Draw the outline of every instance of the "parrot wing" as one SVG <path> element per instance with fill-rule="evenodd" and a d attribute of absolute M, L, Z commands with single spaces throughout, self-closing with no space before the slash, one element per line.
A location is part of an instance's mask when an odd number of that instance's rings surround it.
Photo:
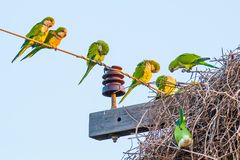
<path fill-rule="evenodd" d="M 191 64 L 195 62 L 197 60 L 201 58 L 200 56 L 193 54 L 185 54 L 187 53 L 183 54 L 178 57 L 177 56 L 177 61 L 178 61 L 183 64 Z"/>
<path fill-rule="evenodd" d="M 97 50 L 98 52 L 98 47 L 96 42 L 95 42 L 91 44 L 88 51 L 87 57 L 92 59 L 92 57 L 96 55 L 98 53 Z"/>
<path fill-rule="evenodd" d="M 99 57 L 98 54 L 99 56 L 98 52 L 98 48 L 96 43 L 93 43 L 89 48 L 88 52 L 87 57 L 94 60 L 98 60 Z M 87 65 L 88 67 L 84 75 L 80 81 L 78 85 L 80 85 L 92 69 L 95 65 L 96 64 L 90 61 L 87 61 Z"/>
<path fill-rule="evenodd" d="M 142 62 L 138 64 L 133 74 L 133 77 L 140 79 L 144 76 L 144 72 L 146 67 L 146 64 L 143 62 Z"/>
<path fill-rule="evenodd" d="M 41 28 L 43 27 L 42 23 L 37 23 L 37 24 L 33 26 L 33 27 L 30 31 L 26 36 L 26 37 L 30 38 L 34 38 L 32 37 L 39 35 L 41 32 Z M 26 45 L 28 44 L 29 40 L 25 40 L 25 41 L 21 47 L 22 48 Z"/>
<path fill-rule="evenodd" d="M 42 32 L 42 30 L 43 24 L 41 23 L 37 23 L 37 24 L 33 26 L 33 27 L 30 31 L 26 36 L 26 37 L 30 38 L 35 36 Z"/>
<path fill-rule="evenodd" d="M 99 55 L 98 50 L 98 48 L 97 43 L 94 42 L 94 44 L 93 42 L 89 48 L 88 52 L 87 57 L 88 58 L 95 60 L 97 59 L 95 58 L 98 53 Z M 87 66 L 90 62 L 91 63 L 93 62 L 87 61 Z"/>
<path fill-rule="evenodd" d="M 174 137 L 177 143 L 178 144 L 181 138 L 181 131 L 179 127 L 180 126 L 175 126 L 174 133 Z"/>
<path fill-rule="evenodd" d="M 133 77 L 140 79 L 144 76 L 144 71 L 146 67 L 146 64 L 144 62 L 140 62 L 137 66 L 133 74 Z M 138 84 L 139 86 L 139 82 L 135 81 L 137 80 L 132 80 L 132 84 L 130 86 L 128 90 L 122 98 L 119 103 L 120 104 L 129 94 Z"/>

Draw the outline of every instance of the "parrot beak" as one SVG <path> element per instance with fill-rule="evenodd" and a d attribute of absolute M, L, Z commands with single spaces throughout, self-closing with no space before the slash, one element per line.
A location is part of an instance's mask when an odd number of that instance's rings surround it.
<path fill-rule="evenodd" d="M 59 37 L 63 38 L 66 37 L 66 33 L 64 32 L 59 32 L 57 33 Z"/>
<path fill-rule="evenodd" d="M 151 69 L 153 73 L 155 70 L 155 66 L 153 65 L 151 65 Z"/>
<path fill-rule="evenodd" d="M 44 25 L 49 26 L 47 27 L 52 27 L 53 25 L 53 23 L 51 21 L 47 20 L 45 22 L 44 20 Z"/>
<path fill-rule="evenodd" d="M 103 49 L 101 45 L 98 45 L 98 50 L 100 54 L 103 54 Z"/>

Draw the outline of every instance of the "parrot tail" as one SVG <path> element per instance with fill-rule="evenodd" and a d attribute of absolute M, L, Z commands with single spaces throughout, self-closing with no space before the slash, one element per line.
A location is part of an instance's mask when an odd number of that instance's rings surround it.
<path fill-rule="evenodd" d="M 180 116 L 180 121 L 179 125 L 183 123 L 184 121 L 183 108 L 181 106 L 179 110 Z"/>
<path fill-rule="evenodd" d="M 36 51 L 37 53 L 40 49 L 44 48 L 40 46 L 41 47 L 38 47 L 34 49 L 28 54 L 23 58 L 22 57 L 21 61 L 27 58 L 31 58 L 32 56 L 36 54 Z"/>
<path fill-rule="evenodd" d="M 86 71 L 86 72 L 78 84 L 79 85 L 80 85 L 89 73 L 95 65 L 96 64 L 89 63 L 89 65 Z"/>
<path fill-rule="evenodd" d="M 122 98 L 119 103 L 119 104 L 122 103 L 122 102 L 129 94 L 138 84 L 135 83 L 134 85 L 132 82 L 132 84 L 129 88 L 128 90 Z"/>
<path fill-rule="evenodd" d="M 200 58 L 194 62 L 197 63 L 198 63 L 206 61 L 206 60 L 210 60 L 210 58 L 208 57 L 201 57 L 203 58 Z"/>
<path fill-rule="evenodd" d="M 13 59 L 11 62 L 12 63 L 25 52 L 23 51 L 27 51 L 25 50 L 27 49 L 32 45 L 25 45 L 27 46 L 23 47 Z"/>
<path fill-rule="evenodd" d="M 203 62 L 199 63 L 199 64 L 207 66 L 213 68 L 219 69 L 219 68 L 215 66 L 205 62 Z"/>

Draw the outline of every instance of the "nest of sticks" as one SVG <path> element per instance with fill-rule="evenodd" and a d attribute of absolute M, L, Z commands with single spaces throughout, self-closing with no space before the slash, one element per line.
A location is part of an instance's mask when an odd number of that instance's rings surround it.
<path fill-rule="evenodd" d="M 148 126 L 149 132 L 145 134 L 143 140 L 138 140 L 138 146 L 125 152 L 125 159 L 135 159 L 168 160 L 172 159 L 174 160 L 207 159 L 240 160 L 240 54 L 236 51 L 224 55 L 216 61 L 221 64 L 221 68 L 216 70 L 208 70 L 203 72 L 199 71 L 195 72 L 192 79 L 196 80 L 200 83 L 185 85 L 184 89 L 179 93 L 167 96 L 165 95 L 161 95 L 154 99 L 153 106 L 150 107 L 148 116 L 152 116 L 153 122 L 153 126 Z M 188 148 L 178 149 L 177 145 L 174 139 L 173 133 L 175 125 L 175 121 L 179 118 L 179 107 L 183 107 L 187 123 L 186 125 L 193 136 L 193 145 Z"/>

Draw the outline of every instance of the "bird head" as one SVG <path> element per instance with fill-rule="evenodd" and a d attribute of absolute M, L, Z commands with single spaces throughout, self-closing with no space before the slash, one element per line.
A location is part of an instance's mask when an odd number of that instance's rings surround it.
<path fill-rule="evenodd" d="M 43 19 L 42 22 L 44 25 L 50 28 L 51 27 L 55 24 L 55 21 L 53 17 L 47 17 Z"/>
<path fill-rule="evenodd" d="M 59 27 L 56 31 L 57 36 L 61 38 L 63 38 L 67 36 L 67 32 L 68 32 L 66 28 L 64 27 Z"/>
<path fill-rule="evenodd" d="M 157 78 L 155 84 L 156 82 L 156 85 L 160 91 L 162 91 L 167 95 L 173 94 L 175 89 L 176 83 L 176 79 L 170 76 L 160 75 L 162 76 L 160 76 Z"/>
<path fill-rule="evenodd" d="M 109 47 L 107 43 L 102 40 L 98 40 L 96 43 L 98 44 L 98 50 L 101 55 L 107 55 L 109 51 Z"/>
<path fill-rule="evenodd" d="M 149 64 L 150 62 L 151 67 L 151 71 L 152 73 L 156 73 L 159 72 L 160 68 L 160 64 L 157 62 L 153 60 L 146 60 Z"/>
<path fill-rule="evenodd" d="M 179 68 L 178 65 L 178 61 L 177 60 L 173 60 L 169 65 L 169 71 L 172 72 L 173 72 Z"/>
<path fill-rule="evenodd" d="M 156 82 L 155 82 L 157 87 L 158 87 L 159 90 L 163 90 L 165 85 L 167 81 L 167 76 L 163 75 L 159 76 L 156 80 Z"/>

